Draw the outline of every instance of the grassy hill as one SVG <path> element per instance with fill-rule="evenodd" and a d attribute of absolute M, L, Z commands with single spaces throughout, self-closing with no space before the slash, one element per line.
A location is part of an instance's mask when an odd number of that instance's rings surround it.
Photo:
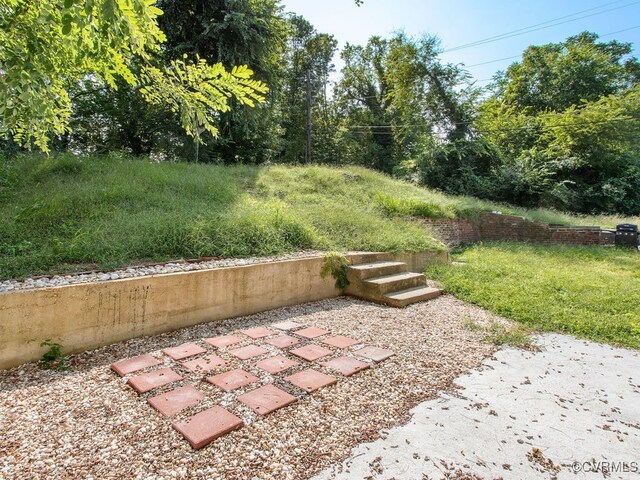
<path fill-rule="evenodd" d="M 178 163 L 158 163 L 118 156 L 80 158 L 69 155 L 46 157 L 31 155 L 9 160 L 0 159 L 0 280 L 46 273 L 58 273 L 96 268 L 109 269 L 146 261 L 157 261 L 205 256 L 235 256 L 268 255 L 306 249 L 395 251 L 440 250 L 444 247 L 429 236 L 416 217 L 451 217 L 472 216 L 483 210 L 498 210 L 554 223 L 611 225 L 621 220 L 614 217 L 581 218 L 543 210 L 524 210 L 465 197 L 450 197 L 399 181 L 363 168 L 332 168 L 324 166 L 224 166 Z"/>

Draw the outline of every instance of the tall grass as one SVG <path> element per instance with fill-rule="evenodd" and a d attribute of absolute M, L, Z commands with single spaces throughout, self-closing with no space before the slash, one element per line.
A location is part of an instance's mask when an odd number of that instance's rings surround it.
<path fill-rule="evenodd" d="M 438 250 L 444 247 L 431 237 L 414 217 L 450 217 L 472 216 L 487 210 L 498 210 L 557 223 L 575 223 L 613 224 L 618 221 L 601 217 L 585 219 L 543 210 L 524 210 L 482 201 L 471 197 L 451 197 L 362 168 L 334 168 L 322 166 L 224 166 L 182 163 L 157 163 L 118 155 L 81 157 L 66 154 L 57 156 L 26 155 L 10 160 L 0 158 L 0 279 L 94 268 L 108 269 L 140 262 L 204 256 L 238 256 L 279 254 L 303 249 L 396 251 Z"/>

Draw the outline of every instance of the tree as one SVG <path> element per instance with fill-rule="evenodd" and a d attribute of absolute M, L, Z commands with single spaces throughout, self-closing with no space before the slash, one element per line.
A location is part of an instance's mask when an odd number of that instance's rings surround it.
<path fill-rule="evenodd" d="M 640 205 L 640 148 L 640 120 L 639 111 L 640 65 L 636 58 L 627 58 L 632 46 L 618 42 L 598 43 L 596 34 L 585 32 L 560 43 L 527 48 L 522 61 L 511 66 L 504 75 L 498 76 L 499 84 L 494 93 L 483 105 L 474 127 L 482 138 L 494 147 L 500 166 L 495 169 L 496 185 L 491 197 L 527 206 L 546 206 L 582 212 L 608 212 L 635 213 Z"/>
<path fill-rule="evenodd" d="M 278 103 L 284 71 L 282 58 L 288 33 L 288 23 L 282 14 L 279 0 L 159 0 L 158 6 L 166 13 L 160 20 L 160 26 L 167 36 L 164 55 L 169 60 L 179 58 L 185 54 L 192 56 L 197 55 L 211 63 L 221 62 L 226 65 L 247 64 L 254 72 L 254 76 L 269 85 L 270 90 L 265 103 L 257 108 L 248 109 L 231 100 L 232 109 L 219 115 L 218 121 L 219 135 L 199 151 L 202 157 L 229 163 L 238 161 L 256 163 L 273 159 L 280 147 L 279 131 L 280 113 Z"/>
<path fill-rule="evenodd" d="M 289 16 L 290 34 L 283 60 L 285 67 L 282 95 L 280 99 L 282 114 L 283 145 L 280 158 L 285 162 L 294 163 L 303 161 L 305 149 L 307 96 L 307 81 L 309 85 L 314 122 L 314 158 L 319 161 L 330 161 L 334 155 L 333 142 L 334 131 L 327 103 L 326 92 L 329 74 L 334 71 L 332 59 L 337 47 L 337 42 L 333 36 L 317 32 L 313 26 L 300 15 Z"/>
<path fill-rule="evenodd" d="M 633 50 L 632 44 L 619 42 L 614 40 L 606 43 L 598 42 L 598 35 L 590 32 L 583 32 L 575 36 L 570 37 L 564 42 L 528 47 L 523 54 L 523 61 L 514 63 L 505 72 L 502 81 L 503 91 L 498 94 L 506 104 L 521 109 L 528 108 L 532 114 L 547 111 L 563 111 L 574 105 L 597 100 L 605 96 L 619 93 L 626 90 L 640 81 L 640 64 L 636 57 L 627 57 Z"/>
<path fill-rule="evenodd" d="M 11 137 L 24 146 L 35 145 L 48 152 L 49 134 L 60 135 L 67 131 L 72 105 L 68 92 L 69 87 L 89 77 L 101 81 L 115 89 L 119 80 L 136 87 L 145 100 L 151 104 L 166 105 L 177 114 L 186 133 L 199 141 L 203 131 L 216 135 L 213 112 L 228 110 L 230 97 L 247 106 L 263 101 L 267 88 L 263 83 L 252 79 L 253 71 L 243 66 L 228 71 L 220 64 L 209 65 L 201 58 L 177 58 L 165 64 L 156 61 L 164 35 L 156 21 L 163 12 L 150 0 L 65 0 L 63 5 L 56 1 L 0 0 L 0 133 Z M 133 70 L 134 62 L 140 69 Z"/>
<path fill-rule="evenodd" d="M 343 135 L 346 151 L 355 153 L 359 158 L 356 163 L 365 163 L 383 171 L 390 172 L 403 161 L 420 157 L 424 152 L 433 148 L 442 138 L 452 140 L 465 138 L 469 133 L 474 103 L 478 92 L 469 82 L 469 75 L 456 65 L 444 64 L 438 59 L 439 45 L 436 37 L 426 37 L 416 40 L 400 34 L 389 40 L 373 36 L 365 47 L 348 45 L 341 54 L 345 64 L 342 78 L 337 87 L 335 93 L 346 131 Z"/>

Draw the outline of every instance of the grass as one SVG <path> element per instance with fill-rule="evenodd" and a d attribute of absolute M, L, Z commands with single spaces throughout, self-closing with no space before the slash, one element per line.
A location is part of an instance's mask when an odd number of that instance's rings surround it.
<path fill-rule="evenodd" d="M 197 165 L 182 163 L 158 163 L 115 156 L 84 158 L 64 155 L 56 157 L 25 156 L 0 164 L 0 278 L 4 279 L 93 268 L 109 269 L 142 262 L 206 256 L 239 256 L 279 254 L 303 249 L 397 251 L 443 250 L 443 246 L 431 237 L 421 225 L 405 215 L 390 213 L 373 200 L 379 191 L 391 195 L 399 188 L 397 182 L 364 169 L 336 169 L 321 167 L 271 167 Z"/>
<path fill-rule="evenodd" d="M 397 180 L 373 171 L 358 167 L 335 168 L 323 166 L 226 166 L 180 163 L 158 163 L 119 155 L 83 157 L 65 154 L 56 156 L 23 155 L 9 160 L 0 158 L 0 279 L 92 269 L 111 269 L 136 263 L 208 256 L 241 256 L 278 254 L 305 249 L 334 250 L 404 251 L 440 250 L 445 248 L 430 236 L 415 217 L 469 217 L 487 210 L 497 210 L 558 223 L 616 223 L 607 217 L 586 219 L 544 210 L 524 210 L 483 201 L 470 197 L 452 197 Z"/>
<path fill-rule="evenodd" d="M 433 267 L 427 274 L 443 283 L 448 291 L 461 298 L 537 330 L 572 334 L 582 338 L 636 348 L 640 348 L 640 255 L 637 251 L 601 247 L 537 246 L 523 244 L 497 243 L 474 245 L 453 256 L 464 265 L 443 265 Z"/>

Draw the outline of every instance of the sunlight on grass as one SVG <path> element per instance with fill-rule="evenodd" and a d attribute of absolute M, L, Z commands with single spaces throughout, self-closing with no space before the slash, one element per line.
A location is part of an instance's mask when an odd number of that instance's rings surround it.
<path fill-rule="evenodd" d="M 539 330 L 573 334 L 584 338 L 636 348 L 640 347 L 640 254 L 636 251 L 601 247 L 537 246 L 520 244 L 499 243 L 472 246 L 453 258 L 466 263 L 456 266 L 446 265 L 433 267 L 427 274 L 443 283 L 447 290 L 462 299 Z"/>

